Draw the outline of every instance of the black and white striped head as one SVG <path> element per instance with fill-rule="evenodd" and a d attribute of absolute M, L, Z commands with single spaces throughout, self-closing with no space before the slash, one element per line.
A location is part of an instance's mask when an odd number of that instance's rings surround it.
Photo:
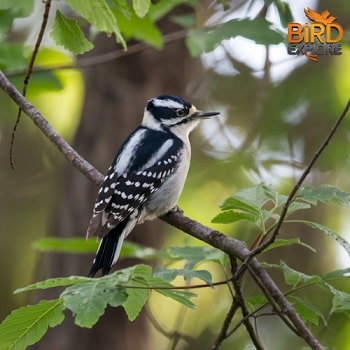
<path fill-rule="evenodd" d="M 199 122 L 200 119 L 211 117 L 220 114 L 217 112 L 204 112 L 197 110 L 197 108 L 189 102 L 177 96 L 171 95 L 162 95 L 157 97 L 156 97 L 149 100 L 145 109 L 142 125 L 154 129 L 169 129 L 173 131 L 177 131 L 188 135 Z"/>

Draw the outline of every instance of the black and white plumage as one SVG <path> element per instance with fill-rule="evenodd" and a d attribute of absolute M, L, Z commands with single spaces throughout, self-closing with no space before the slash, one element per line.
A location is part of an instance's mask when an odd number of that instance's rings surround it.
<path fill-rule="evenodd" d="M 101 241 L 89 275 L 93 276 L 101 269 L 103 275 L 108 273 L 118 258 L 123 241 L 136 224 L 162 215 L 174 208 L 182 191 L 189 167 L 191 154 L 191 149 L 189 141 L 189 134 L 198 124 L 200 119 L 220 114 L 216 112 L 200 112 L 190 103 L 179 97 L 170 95 L 163 95 L 149 100 L 145 109 L 142 123 L 126 140 L 117 154 L 106 175 L 98 193 L 93 212 L 87 232 L 87 238 L 93 235 L 97 235 Z"/>

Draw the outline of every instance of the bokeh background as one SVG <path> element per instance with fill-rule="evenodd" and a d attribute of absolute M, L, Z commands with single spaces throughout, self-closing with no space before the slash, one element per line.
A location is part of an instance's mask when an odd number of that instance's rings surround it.
<path fill-rule="evenodd" d="M 122 50 L 113 37 L 98 34 L 94 39 L 94 50 L 77 58 L 57 48 L 47 35 L 36 63 L 56 68 L 32 74 L 27 97 L 71 145 L 101 172 L 106 171 L 117 149 L 125 138 L 140 122 L 147 98 L 167 93 L 183 96 L 203 110 L 217 110 L 223 114 L 220 118 L 204 121 L 192 136 L 193 156 L 189 176 L 179 204 L 189 217 L 251 244 L 256 233 L 243 222 L 227 226 L 211 224 L 211 219 L 219 212 L 218 203 L 239 189 L 264 182 L 287 194 L 341 112 L 350 94 L 350 51 L 349 44 L 350 8 L 347 0 L 308 1 L 287 1 L 296 22 L 305 23 L 304 6 L 321 11 L 328 8 L 345 30 L 342 56 L 323 56 L 316 64 L 303 57 L 288 56 L 285 44 L 262 46 L 241 37 L 223 41 L 215 50 L 195 58 L 190 56 L 182 35 L 169 40 L 160 51 L 147 45 L 141 49 L 101 63 L 97 59 L 107 53 Z M 0 90 L 0 320 L 14 309 L 42 298 L 57 297 L 57 291 L 13 295 L 13 291 L 32 282 L 51 277 L 87 274 L 93 256 L 39 252 L 33 248 L 33 242 L 47 236 L 70 237 L 84 237 L 97 188 L 67 162 L 25 115 L 21 118 L 16 135 L 14 149 L 15 170 L 11 169 L 9 159 L 11 135 L 17 112 L 16 107 Z M 181 349 L 208 349 L 214 341 L 231 302 L 227 286 L 198 291 L 197 308 L 191 311 L 158 296 L 151 296 L 148 309 L 160 326 L 160 332 L 143 312 L 134 323 L 128 322 L 123 310 L 109 309 L 92 330 L 76 328 L 69 314 L 62 325 L 52 330 L 33 349 Z M 299 237 L 318 251 L 313 253 L 301 247 L 282 248 L 262 257 L 270 262 L 284 261 L 294 268 L 309 274 L 318 274 L 349 266 L 350 259 L 338 245 L 317 231 L 296 225 L 282 227 L 283 238 Z M 204 1 L 177 7 L 157 24 L 165 36 L 183 29 L 173 21 L 173 16 L 193 14 L 197 25 L 212 25 L 233 18 L 254 18 L 264 5 L 264 1 Z M 326 183 L 350 192 L 349 122 L 347 118 L 307 179 L 307 183 L 315 186 Z M 331 297 L 321 290 L 308 287 L 299 295 L 311 300 L 324 314 L 329 326 L 310 326 L 322 343 L 334 349 L 350 349 L 350 322 L 346 316 L 327 315 L 331 307 Z M 138 227 L 129 238 L 143 244 L 159 248 L 174 245 L 195 245 L 199 242 L 157 220 Z M 257 319 L 258 333 L 267 349 L 300 349 L 305 345 L 286 329 L 276 317 L 267 316 Z M 321 205 L 300 217 L 327 225 L 350 241 L 349 209 Z M 29 18 L 16 22 L 12 29 L 11 40 L 28 43 L 28 52 L 35 41 L 42 12 L 42 2 L 37 0 L 34 13 Z M 222 345 L 222 349 L 253 349 L 244 330 L 240 329 Z M 21 89 L 23 63 L 18 59 L 5 74 Z M 269 7 L 266 17 L 285 33 L 273 8 Z M 212 271 L 215 280 L 225 279 L 223 272 L 214 265 L 204 267 Z M 255 287 L 247 279 L 245 289 L 248 295 L 256 293 Z M 281 273 L 270 271 L 277 282 L 283 286 Z M 118 268 L 139 262 L 133 260 L 118 263 Z M 81 67 L 65 69 L 59 67 L 76 63 Z M 350 292 L 349 284 L 340 287 Z M 128 46 L 134 45 L 136 41 L 130 39 Z"/>

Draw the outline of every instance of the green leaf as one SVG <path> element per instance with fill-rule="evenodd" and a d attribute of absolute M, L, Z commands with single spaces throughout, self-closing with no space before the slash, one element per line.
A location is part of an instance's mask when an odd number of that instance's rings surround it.
<path fill-rule="evenodd" d="M 244 198 L 242 198 L 238 195 L 236 195 L 226 199 L 219 207 L 223 210 L 239 210 L 249 214 L 254 215 L 258 217 L 260 215 L 260 211 L 258 207 L 255 204 Z"/>
<path fill-rule="evenodd" d="M 336 291 L 338 292 L 334 294 L 334 296 L 332 300 L 332 307 L 330 313 L 343 313 L 345 312 L 349 317 L 350 315 L 350 294 L 342 291 Z"/>
<path fill-rule="evenodd" d="M 161 1 L 153 2 L 151 6 L 148 14 L 153 22 L 156 22 L 162 18 L 175 8 L 175 7 L 184 3 L 184 0 L 163 0 Z M 185 0 L 188 5 L 192 5 L 187 1 Z"/>
<path fill-rule="evenodd" d="M 124 36 L 128 39 L 133 38 L 147 43 L 154 46 L 156 48 L 162 48 L 163 44 L 163 39 L 161 33 L 154 22 L 150 19 L 149 15 L 142 18 L 136 16 L 134 12 L 130 13 L 130 18 L 123 16 L 120 12 L 116 11 L 114 13 L 120 26 L 122 32 Z"/>
<path fill-rule="evenodd" d="M 29 305 L 13 311 L 0 325 L 0 349 L 5 350 L 18 350 L 25 349 L 29 346 L 39 341 L 47 331 L 48 327 L 54 327 L 60 324 L 64 320 L 63 307 L 63 303 L 62 299 L 58 299 L 49 301 L 43 300 L 35 305 Z"/>
<path fill-rule="evenodd" d="M 192 56 L 197 56 L 204 52 L 209 52 L 216 48 L 221 42 L 223 40 L 232 38 L 236 36 L 241 36 L 253 40 L 256 44 L 269 45 L 278 44 L 283 42 L 284 38 L 282 34 L 271 28 L 271 23 L 263 18 L 259 17 L 252 20 L 247 19 L 239 20 L 235 19 L 209 29 L 196 29 L 189 31 L 186 43 Z"/>
<path fill-rule="evenodd" d="M 23 50 L 23 45 L 19 43 L 11 42 L 1 42 L 0 49 L 0 69 L 9 71 L 7 72 L 15 71 L 19 71 L 24 70 L 27 64 L 26 58 L 25 58 Z"/>
<path fill-rule="evenodd" d="M 344 248 L 348 255 L 350 256 L 350 243 L 348 242 L 343 238 L 335 232 L 329 228 L 323 225 L 313 222 L 302 220 L 293 220 L 293 222 L 300 222 L 305 224 L 315 229 L 317 229 L 324 233 L 329 237 L 333 239 L 340 245 Z"/>
<path fill-rule="evenodd" d="M 291 239 L 278 239 L 276 240 L 265 249 L 264 252 L 280 247 L 288 246 L 290 245 L 297 244 L 309 249 L 310 250 L 314 252 L 316 252 L 316 250 L 311 246 L 299 240 L 301 239 L 298 238 L 295 238 Z"/>
<path fill-rule="evenodd" d="M 328 273 L 323 276 L 322 278 L 325 280 L 334 279 L 345 278 L 349 279 L 350 275 L 350 266 L 349 268 L 341 269 L 336 270 Z"/>
<path fill-rule="evenodd" d="M 173 281 L 176 277 L 181 276 L 186 280 L 190 280 L 193 278 L 197 278 L 203 280 L 205 283 L 212 284 L 212 276 L 209 271 L 205 270 L 200 270 L 178 269 L 169 269 L 162 267 L 160 267 L 156 269 L 155 274 L 156 277 L 160 277 L 163 281 L 169 282 Z"/>
<path fill-rule="evenodd" d="M 318 187 L 305 186 L 296 194 L 296 199 L 300 199 L 315 206 L 318 202 L 325 203 L 330 203 L 348 207 L 350 207 L 350 193 L 342 191 L 336 187 L 327 185 L 323 185 Z"/>
<path fill-rule="evenodd" d="M 63 15 L 59 10 L 56 13 L 55 21 L 52 27 L 50 34 L 52 38 L 56 44 L 61 46 L 75 54 L 81 54 L 92 49 L 93 45 L 90 41 L 85 38 L 84 34 L 78 25 L 76 20 L 69 19 Z"/>
<path fill-rule="evenodd" d="M 52 252 L 75 253 L 95 253 L 98 247 L 98 243 L 95 239 L 91 239 L 87 240 L 84 238 L 67 238 L 47 237 L 34 241 L 32 245 L 33 248 L 39 251 Z M 132 242 L 126 241 L 123 244 L 121 251 L 120 258 L 135 257 L 145 259 L 160 258 L 164 258 L 169 256 L 164 252 L 159 251 L 153 248 L 147 247 Z"/>
<path fill-rule="evenodd" d="M 133 0 L 133 8 L 137 16 L 141 18 L 145 16 L 148 12 L 151 4 L 151 1 L 149 0 Z"/>
<path fill-rule="evenodd" d="M 268 302 L 265 296 L 261 295 L 255 295 L 257 296 L 253 296 L 245 298 L 245 301 L 250 311 L 252 312 L 256 309 L 268 303 Z"/>
<path fill-rule="evenodd" d="M 211 261 L 221 264 L 224 258 L 225 254 L 221 251 L 217 249 L 209 247 L 203 246 L 185 246 L 183 247 L 169 247 L 168 252 L 175 257 L 179 259 L 183 259 L 187 260 L 185 267 L 188 269 L 192 269 L 197 264 L 201 262 L 207 262 Z"/>
<path fill-rule="evenodd" d="M 172 16 L 171 18 L 173 22 L 183 27 L 188 28 L 193 27 L 195 24 L 195 18 L 193 14 L 185 14 L 187 15 L 176 16 Z"/>
<path fill-rule="evenodd" d="M 302 202 L 296 201 L 294 201 L 289 205 L 287 213 L 288 216 L 297 211 L 302 210 L 308 209 L 312 206 L 310 204 Z"/>
<path fill-rule="evenodd" d="M 140 264 L 142 265 L 137 265 L 129 270 L 130 272 L 130 281 L 127 283 L 129 284 L 131 280 L 136 281 L 143 284 L 146 288 L 152 289 L 161 294 L 183 304 L 184 305 L 193 309 L 196 306 L 191 302 L 190 298 L 196 296 L 196 294 L 188 291 L 179 290 L 174 288 L 174 286 L 159 277 L 150 275 L 151 269 L 149 266 L 144 265 Z M 132 307 L 132 303 L 127 305 Z"/>
<path fill-rule="evenodd" d="M 98 242 L 94 239 L 87 240 L 84 238 L 64 238 L 50 237 L 46 237 L 33 242 L 32 247 L 37 250 L 47 252 L 47 251 L 52 252 L 78 253 L 95 253 L 98 247 Z"/>
<path fill-rule="evenodd" d="M 285 27 L 287 27 L 288 23 L 293 22 L 293 17 L 289 4 L 281 0 L 275 0 L 274 3 L 277 8 L 282 26 Z"/>
<path fill-rule="evenodd" d="M 34 0 L 17 1 L 9 0 L 1 0 L 0 4 L 0 8 L 1 10 L 6 9 L 10 10 L 14 17 L 26 17 L 30 15 L 33 11 L 34 7 Z"/>
<path fill-rule="evenodd" d="M 35 283 L 22 288 L 16 289 L 14 293 L 16 294 L 19 293 L 32 290 L 43 289 L 47 289 L 57 287 L 67 286 L 76 284 L 80 283 L 84 283 L 89 281 L 93 281 L 96 279 L 86 277 L 74 276 L 69 276 L 71 277 L 59 278 L 53 278 L 38 282 Z"/>
<path fill-rule="evenodd" d="M 131 281 L 127 284 L 136 288 L 128 288 L 127 287 L 128 298 L 124 301 L 122 305 L 128 317 L 129 321 L 134 321 L 137 317 L 148 299 L 150 294 L 150 290 L 147 285 L 143 282 L 137 281 Z M 142 288 L 137 288 L 138 287 L 144 287 Z"/>
<path fill-rule="evenodd" d="M 132 269 L 130 269 L 129 282 L 128 280 L 127 285 L 136 288 L 127 288 L 128 298 L 124 301 L 122 305 L 127 315 L 129 320 L 132 321 L 136 319 L 146 302 L 149 296 L 150 292 L 149 285 L 148 281 L 152 274 L 152 270 L 150 266 L 142 265 L 137 265 Z"/>
<path fill-rule="evenodd" d="M 319 319 L 323 319 L 322 320 L 325 326 L 327 326 L 327 323 L 324 317 L 321 312 L 316 306 L 304 299 L 299 298 L 294 296 L 288 296 L 287 298 L 291 303 L 296 310 L 301 319 L 305 322 L 309 322 L 315 325 L 319 325 Z"/>
<path fill-rule="evenodd" d="M 103 314 L 107 304 L 109 304 L 114 307 L 122 305 L 128 297 L 127 293 L 124 288 L 119 288 L 109 279 L 99 278 L 92 281 L 86 282 L 68 287 L 61 295 L 64 302 L 65 307 L 71 310 L 75 317 L 75 322 L 78 326 L 90 328 L 98 321 L 99 317 Z"/>
<path fill-rule="evenodd" d="M 259 217 L 255 215 L 250 213 L 242 212 L 237 212 L 232 210 L 228 210 L 221 213 L 220 213 L 211 220 L 212 223 L 218 223 L 227 224 L 236 222 L 240 220 L 246 220 L 254 223 L 258 218 Z"/>
<path fill-rule="evenodd" d="M 121 34 L 116 19 L 106 1 L 104 0 L 66 0 L 66 3 L 70 6 L 90 23 L 95 26 L 99 30 L 105 32 L 108 34 L 114 33 L 117 39 L 117 41 L 121 43 L 124 48 L 126 48 L 126 44 L 124 39 Z"/>
<path fill-rule="evenodd" d="M 284 279 L 287 284 L 293 286 L 293 290 L 298 284 L 302 283 L 306 284 L 307 282 L 308 284 L 315 283 L 321 283 L 323 282 L 320 276 L 314 275 L 307 275 L 294 269 L 293 269 L 286 264 L 282 261 L 279 265 L 275 264 L 273 264 L 263 263 L 263 266 L 267 268 L 277 268 L 282 270 L 284 275 Z"/>
<path fill-rule="evenodd" d="M 169 289 L 163 288 L 165 289 L 158 288 L 160 289 L 155 289 L 155 291 L 164 296 L 172 299 L 182 304 L 187 307 L 194 309 L 196 306 L 190 299 L 197 296 L 198 295 L 194 293 L 187 290 L 181 290 Z M 158 281 L 158 286 L 160 286 L 160 281 Z M 153 281 L 156 282 L 156 280 Z M 163 286 L 166 287 L 166 285 Z"/>

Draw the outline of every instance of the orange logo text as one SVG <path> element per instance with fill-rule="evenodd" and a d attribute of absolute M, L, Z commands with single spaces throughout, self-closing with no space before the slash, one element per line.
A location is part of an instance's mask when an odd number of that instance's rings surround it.
<path fill-rule="evenodd" d="M 339 23 L 334 23 L 337 18 L 330 15 L 329 11 L 326 10 L 320 13 L 319 13 L 308 8 L 303 10 L 305 14 L 313 23 L 306 23 L 303 25 L 299 23 L 288 23 L 288 54 L 293 55 L 304 55 L 312 61 L 316 62 L 319 55 L 338 55 L 342 54 L 340 40 L 342 39 L 344 32 L 342 27 Z"/>

